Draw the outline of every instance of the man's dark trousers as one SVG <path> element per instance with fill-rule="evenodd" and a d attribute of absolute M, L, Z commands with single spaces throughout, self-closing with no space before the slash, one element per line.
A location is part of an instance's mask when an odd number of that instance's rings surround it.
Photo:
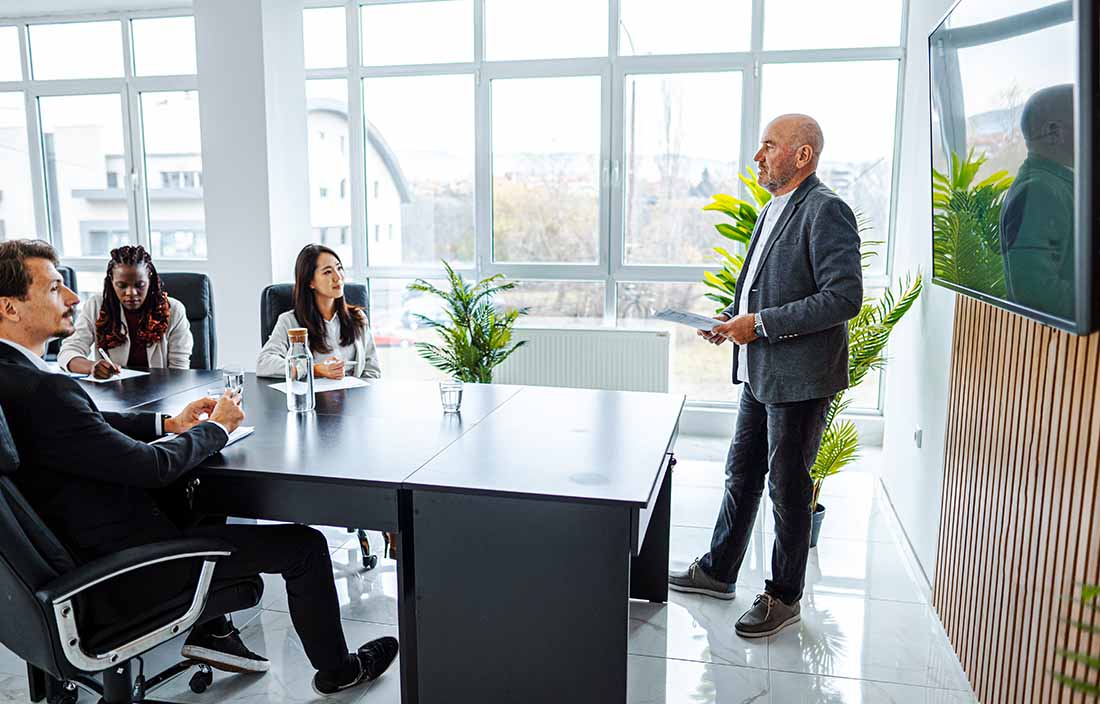
<path fill-rule="evenodd" d="M 187 536 L 200 536 L 224 540 L 235 548 L 232 555 L 219 561 L 213 575 L 213 588 L 217 588 L 221 582 L 232 582 L 261 573 L 282 575 L 286 583 L 289 615 L 311 665 L 318 670 L 336 670 L 347 662 L 348 649 L 342 629 L 339 602 L 334 580 L 328 546 L 324 535 L 314 528 L 295 524 L 275 525 L 204 525 L 184 531 Z"/>
<path fill-rule="evenodd" d="M 813 484 L 809 474 L 820 445 L 831 397 L 786 403 L 763 404 L 755 397 L 746 382 L 742 388 L 737 425 L 727 457 L 724 499 L 712 537 L 710 552 L 702 558 L 701 566 L 708 575 L 723 582 L 735 583 L 752 534 L 766 475 L 775 518 L 775 537 L 772 556 L 772 579 L 766 581 L 766 592 L 786 603 L 792 603 L 801 598 L 808 555 L 811 525 Z"/>

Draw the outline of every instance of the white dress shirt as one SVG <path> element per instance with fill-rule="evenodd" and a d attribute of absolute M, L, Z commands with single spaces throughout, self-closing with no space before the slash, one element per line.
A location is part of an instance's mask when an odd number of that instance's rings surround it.
<path fill-rule="evenodd" d="M 737 312 L 739 316 L 749 314 L 749 294 L 756 277 L 763 254 L 772 235 L 775 226 L 792 195 L 793 191 L 786 194 L 772 197 L 763 214 L 764 219 L 757 236 L 758 240 L 749 258 L 744 262 L 745 276 L 741 284 L 740 298 Z M 737 352 L 738 356 L 737 375 L 738 381 L 748 382 L 748 364 L 747 345 L 739 345 Z"/>
<path fill-rule="evenodd" d="M 19 351 L 32 362 L 36 368 L 44 372 L 53 373 L 56 371 L 51 369 L 41 356 L 34 353 L 21 345 L 10 340 L 0 338 L 0 342 L 6 344 Z"/>

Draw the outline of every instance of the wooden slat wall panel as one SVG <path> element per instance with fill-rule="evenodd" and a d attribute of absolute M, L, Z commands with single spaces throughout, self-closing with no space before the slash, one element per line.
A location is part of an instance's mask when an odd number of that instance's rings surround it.
<path fill-rule="evenodd" d="M 1085 702 L 1084 698 L 1059 684 L 1051 674 L 1057 670 L 1084 675 L 1084 669 L 1069 667 L 1056 651 L 1064 647 L 1100 654 L 1100 636 L 1067 625 L 1071 619 L 1100 624 L 1095 612 L 1072 599 L 1082 582 L 1100 583 L 1100 469 L 1100 333 L 1087 337 L 1071 336 L 961 296 L 956 303 L 938 559 L 933 602 L 981 702 Z"/>

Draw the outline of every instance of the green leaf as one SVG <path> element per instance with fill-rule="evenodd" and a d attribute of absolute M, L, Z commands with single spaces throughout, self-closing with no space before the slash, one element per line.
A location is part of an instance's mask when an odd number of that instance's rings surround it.
<path fill-rule="evenodd" d="M 444 259 L 442 263 L 450 289 L 440 289 L 423 280 L 418 280 L 409 285 L 409 289 L 438 297 L 446 304 L 448 323 L 442 323 L 417 315 L 417 320 L 438 333 L 441 344 L 415 343 L 418 354 L 436 368 L 461 381 L 486 383 L 492 380 L 492 369 L 523 345 L 523 341 L 512 343 L 512 330 L 519 317 L 528 314 L 528 308 L 514 308 L 499 312 L 494 300 L 497 295 L 515 289 L 518 284 L 505 280 L 502 274 L 492 275 L 469 285 Z"/>

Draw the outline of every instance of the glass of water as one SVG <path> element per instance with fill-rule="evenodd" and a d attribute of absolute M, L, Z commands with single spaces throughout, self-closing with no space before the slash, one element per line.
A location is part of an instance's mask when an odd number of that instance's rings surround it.
<path fill-rule="evenodd" d="M 242 368 L 234 366 L 223 368 L 223 373 L 224 389 L 234 391 L 239 395 L 243 394 L 244 372 Z"/>
<path fill-rule="evenodd" d="M 444 413 L 458 413 L 460 409 L 462 398 L 463 382 L 455 380 L 445 381 L 439 383 L 441 401 Z"/>

